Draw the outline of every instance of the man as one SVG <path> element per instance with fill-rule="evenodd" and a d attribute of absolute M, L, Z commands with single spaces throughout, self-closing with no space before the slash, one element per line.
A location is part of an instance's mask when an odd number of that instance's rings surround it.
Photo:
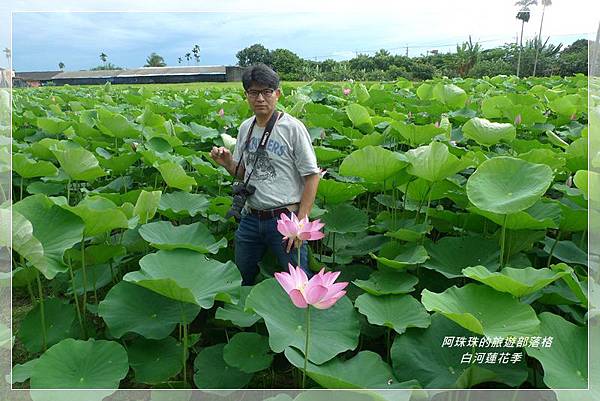
<path fill-rule="evenodd" d="M 242 275 L 244 285 L 252 285 L 258 270 L 258 265 L 268 246 L 274 252 L 282 269 L 287 269 L 288 263 L 298 265 L 297 250 L 291 251 L 292 244 L 283 241 L 283 236 L 277 231 L 277 221 L 282 212 L 290 216 L 292 211 L 301 219 L 309 214 L 313 205 L 318 185 L 320 171 L 308 131 L 300 121 L 286 113 L 280 113 L 269 138 L 264 148 L 258 147 L 268 122 L 275 111 L 276 105 L 281 94 L 278 75 L 263 63 L 248 68 L 243 72 L 242 81 L 250 107 L 255 115 L 240 124 L 235 150 L 233 155 L 224 147 L 213 147 L 211 157 L 231 174 L 241 180 L 250 176 L 249 184 L 256 188 L 254 194 L 250 195 L 242 212 L 242 217 L 235 235 L 235 261 Z M 310 276 L 306 240 L 300 247 L 300 266 Z"/>

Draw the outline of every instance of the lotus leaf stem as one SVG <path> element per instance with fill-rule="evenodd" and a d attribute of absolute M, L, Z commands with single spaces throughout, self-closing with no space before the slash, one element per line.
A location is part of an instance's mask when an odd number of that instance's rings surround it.
<path fill-rule="evenodd" d="M 40 278 L 39 272 L 36 268 L 36 279 L 38 287 L 41 322 L 42 334 L 42 346 L 44 352 L 47 348 L 47 342 L 46 321 L 45 316 L 44 299 L 42 286 Z"/>
<path fill-rule="evenodd" d="M 556 246 L 560 240 L 560 238 L 562 234 L 563 233 L 559 230 L 557 233 L 557 235 L 553 244 L 550 250 L 549 256 L 548 256 L 546 268 L 550 266 L 554 251 Z"/>
<path fill-rule="evenodd" d="M 505 245 L 506 227 L 506 223 L 508 215 L 506 213 L 504 216 L 504 220 L 502 226 L 501 237 L 501 241 L 500 262 L 500 268 L 504 268 L 504 255 Z"/>
<path fill-rule="evenodd" d="M 84 334 L 84 338 L 86 336 L 86 332 L 85 328 L 81 314 L 79 303 L 76 290 L 75 289 L 75 283 L 70 254 L 68 257 L 68 263 L 72 286 L 73 292 L 73 296 L 76 308 L 78 319 L 82 332 Z"/>

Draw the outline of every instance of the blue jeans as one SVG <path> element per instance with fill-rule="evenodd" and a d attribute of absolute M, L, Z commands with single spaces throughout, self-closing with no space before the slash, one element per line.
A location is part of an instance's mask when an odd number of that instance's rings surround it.
<path fill-rule="evenodd" d="M 274 217 L 270 219 L 259 220 L 256 216 L 242 214 L 241 220 L 235 234 L 235 262 L 242 276 L 242 285 L 253 285 L 256 276 L 259 270 L 258 264 L 263 257 L 268 246 L 276 257 L 281 270 L 288 272 L 288 262 L 297 267 L 298 249 L 292 246 L 289 253 L 286 252 L 287 246 L 287 241 L 284 241 L 282 235 L 277 229 L 277 221 L 280 217 Z M 301 269 L 306 272 L 309 278 L 313 275 L 308 266 L 308 245 L 304 240 L 300 248 Z"/>

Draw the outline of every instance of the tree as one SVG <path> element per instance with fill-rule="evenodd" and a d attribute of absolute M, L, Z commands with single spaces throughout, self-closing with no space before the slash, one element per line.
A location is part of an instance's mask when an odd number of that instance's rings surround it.
<path fill-rule="evenodd" d="M 529 6 L 533 5 L 537 5 L 537 0 L 519 0 L 514 4 L 521 7 L 519 12 L 517 13 L 516 18 L 522 21 L 522 25 L 521 29 L 519 51 L 518 55 L 517 68 L 516 75 L 519 76 L 520 71 L 520 67 L 522 47 L 522 42 L 524 26 L 524 23 L 529 21 L 530 15 Z"/>
<path fill-rule="evenodd" d="M 178 57 L 178 63 L 181 64 L 182 62 L 182 57 Z"/>
<path fill-rule="evenodd" d="M 584 39 L 579 39 L 563 50 L 558 57 L 559 74 L 565 76 L 569 76 L 576 73 L 588 74 L 588 40 Z"/>
<path fill-rule="evenodd" d="M 537 43 L 541 43 L 541 36 L 544 18 L 545 11 L 546 7 L 552 5 L 552 1 L 550 0 L 541 0 L 543 5 L 542 14 L 541 18 L 539 31 L 538 35 L 538 39 Z M 539 50 L 540 49 L 536 48 L 536 52 L 534 64 L 533 69 L 533 76 L 535 76 L 536 72 L 539 54 Z"/>
<path fill-rule="evenodd" d="M 186 53 L 185 56 L 186 60 L 187 60 L 189 66 L 189 62 L 191 58 L 191 53 Z"/>
<path fill-rule="evenodd" d="M 261 44 L 255 44 L 243 49 L 236 54 L 236 56 L 238 59 L 238 65 L 244 67 L 259 63 L 271 64 L 270 51 Z"/>
<path fill-rule="evenodd" d="M 11 49 L 7 48 L 6 48 L 2 51 L 4 52 L 8 62 L 8 67 L 11 68 Z"/>
<path fill-rule="evenodd" d="M 462 77 L 467 76 L 469 72 L 475 65 L 479 59 L 481 48 L 480 44 L 476 42 L 474 45 L 472 42 L 470 34 L 468 42 L 463 42 L 461 46 L 457 45 L 457 64 L 456 66 L 458 75 Z"/>
<path fill-rule="evenodd" d="M 115 65 L 109 62 L 108 63 L 101 65 L 98 66 L 90 69 L 91 71 L 102 70 L 121 70 L 124 68 Z"/>
<path fill-rule="evenodd" d="M 64 69 L 65 65 L 62 61 L 58 63 L 59 69 L 62 70 Z"/>
<path fill-rule="evenodd" d="M 193 54 L 194 59 L 195 57 L 196 63 L 197 64 L 198 64 L 200 60 L 200 49 L 199 45 L 195 44 L 192 50 Z"/>
<path fill-rule="evenodd" d="M 146 60 L 146 65 L 145 63 L 144 67 L 163 67 L 167 65 L 164 61 L 163 57 L 154 52 L 152 52 L 148 57 Z"/>
<path fill-rule="evenodd" d="M 286 49 L 276 49 L 270 52 L 270 65 L 284 80 L 298 80 L 303 64 L 303 60 L 297 55 L 291 51 Z"/>
<path fill-rule="evenodd" d="M 108 57 L 103 51 L 99 56 L 102 62 L 105 63 L 106 63 Z"/>

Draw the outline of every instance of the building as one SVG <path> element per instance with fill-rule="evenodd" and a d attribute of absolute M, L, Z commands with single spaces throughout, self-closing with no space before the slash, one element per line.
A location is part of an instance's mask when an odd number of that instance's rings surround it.
<path fill-rule="evenodd" d="M 140 84 L 210 82 L 224 82 L 241 81 L 243 68 L 235 66 L 187 66 L 183 67 L 144 67 L 136 69 L 114 70 L 74 71 L 41 72 L 37 73 L 31 72 L 17 73 L 17 78 L 24 80 L 31 87 L 35 81 L 42 85 L 50 83 L 54 85 L 85 85 L 104 84 L 108 81 L 112 84 Z"/>
<path fill-rule="evenodd" d="M 42 71 L 20 72 L 16 72 L 13 78 L 13 86 L 18 87 L 24 86 L 37 87 L 43 85 L 52 80 L 53 77 L 62 72 L 63 71 Z"/>

